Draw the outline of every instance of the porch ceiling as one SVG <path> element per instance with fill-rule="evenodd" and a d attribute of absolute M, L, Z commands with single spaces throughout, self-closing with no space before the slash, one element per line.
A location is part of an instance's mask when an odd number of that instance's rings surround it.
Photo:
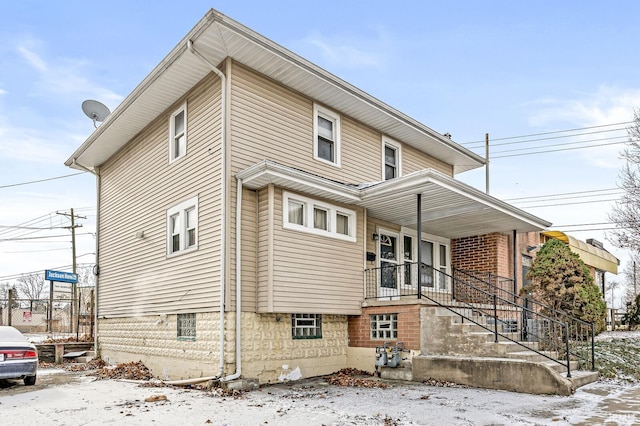
<path fill-rule="evenodd" d="M 366 208 L 369 216 L 414 229 L 416 228 L 417 194 L 422 194 L 422 231 L 447 238 L 457 238 L 494 232 L 521 232 L 538 231 L 549 227 L 551 223 L 519 209 L 432 169 L 426 169 L 395 179 L 359 188 L 333 181 L 270 161 L 263 161 L 239 173 L 237 177 L 243 179 L 245 186 L 254 189 L 258 189 L 270 183 L 284 188 L 322 197 L 334 201 L 357 205 Z"/>
<path fill-rule="evenodd" d="M 456 173 L 480 167 L 484 163 L 484 159 L 446 137 L 268 39 L 222 14 L 211 9 L 162 61 L 106 119 L 72 155 L 64 164 L 76 168 L 100 166 L 150 123 L 177 101 L 212 70 L 187 49 L 187 42 L 191 40 L 195 49 L 201 53 L 212 63 L 219 64 L 227 58 L 231 58 L 303 94 L 376 129 L 387 135 L 410 145 L 452 165 Z"/>

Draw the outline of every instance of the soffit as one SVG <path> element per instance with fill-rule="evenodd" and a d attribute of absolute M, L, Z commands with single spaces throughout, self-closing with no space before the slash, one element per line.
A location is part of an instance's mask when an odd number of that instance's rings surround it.
<path fill-rule="evenodd" d="M 73 166 L 75 161 L 87 167 L 95 167 L 100 165 L 187 92 L 211 70 L 187 49 L 187 41 L 191 40 L 195 49 L 202 53 L 211 63 L 218 64 L 229 57 L 344 114 L 352 117 L 391 137 L 402 141 L 454 166 L 454 174 L 479 167 L 485 162 L 482 158 L 422 124 L 244 26 L 212 9 L 120 105 L 107 118 L 66 162 L 67 166 Z"/>

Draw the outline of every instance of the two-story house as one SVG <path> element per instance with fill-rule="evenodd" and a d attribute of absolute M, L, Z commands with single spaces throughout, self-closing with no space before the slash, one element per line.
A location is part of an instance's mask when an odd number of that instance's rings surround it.
<path fill-rule="evenodd" d="M 432 303 L 420 296 L 426 291 L 447 295 L 453 293 L 453 267 L 473 268 L 474 262 L 503 261 L 513 265 L 519 253 L 514 242 L 522 233 L 543 230 L 551 224 L 455 179 L 455 174 L 483 166 L 485 160 L 439 133 L 217 11 L 210 10 L 67 160 L 67 166 L 94 173 L 97 180 L 97 343 L 101 357 L 112 362 L 141 360 L 159 376 L 171 379 L 214 376 L 226 381 L 241 376 L 267 382 L 326 374 L 350 366 L 373 368 L 376 345 L 400 339 L 415 355 L 425 349 L 420 310 Z M 484 249 L 486 240 L 510 241 L 511 252 L 488 256 Z"/>

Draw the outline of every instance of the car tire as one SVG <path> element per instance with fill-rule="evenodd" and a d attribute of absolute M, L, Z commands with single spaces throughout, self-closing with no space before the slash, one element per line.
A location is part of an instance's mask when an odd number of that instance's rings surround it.
<path fill-rule="evenodd" d="M 30 386 L 35 385 L 36 381 L 36 377 L 35 375 L 33 376 L 28 376 L 23 379 L 24 383 L 26 386 Z"/>

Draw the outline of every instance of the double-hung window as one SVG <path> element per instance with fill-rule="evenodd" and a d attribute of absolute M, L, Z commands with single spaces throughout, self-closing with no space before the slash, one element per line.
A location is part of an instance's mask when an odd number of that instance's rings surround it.
<path fill-rule="evenodd" d="M 169 161 L 170 163 L 186 155 L 187 145 L 187 107 L 185 103 L 170 116 L 169 125 Z"/>
<path fill-rule="evenodd" d="M 401 176 L 401 151 L 400 144 L 383 136 L 383 150 L 382 154 L 383 162 L 382 166 L 383 170 L 383 180 L 387 180 L 399 177 Z"/>
<path fill-rule="evenodd" d="M 291 229 L 351 241 L 356 241 L 356 212 L 354 211 L 287 192 L 283 192 L 283 227 L 286 229 Z"/>
<path fill-rule="evenodd" d="M 336 166 L 340 166 L 340 116 L 334 112 L 314 104 L 314 158 L 318 160 L 326 162 Z"/>
<path fill-rule="evenodd" d="M 167 254 L 173 254 L 196 249 L 197 247 L 198 223 L 198 199 L 195 197 L 167 210 Z"/>

